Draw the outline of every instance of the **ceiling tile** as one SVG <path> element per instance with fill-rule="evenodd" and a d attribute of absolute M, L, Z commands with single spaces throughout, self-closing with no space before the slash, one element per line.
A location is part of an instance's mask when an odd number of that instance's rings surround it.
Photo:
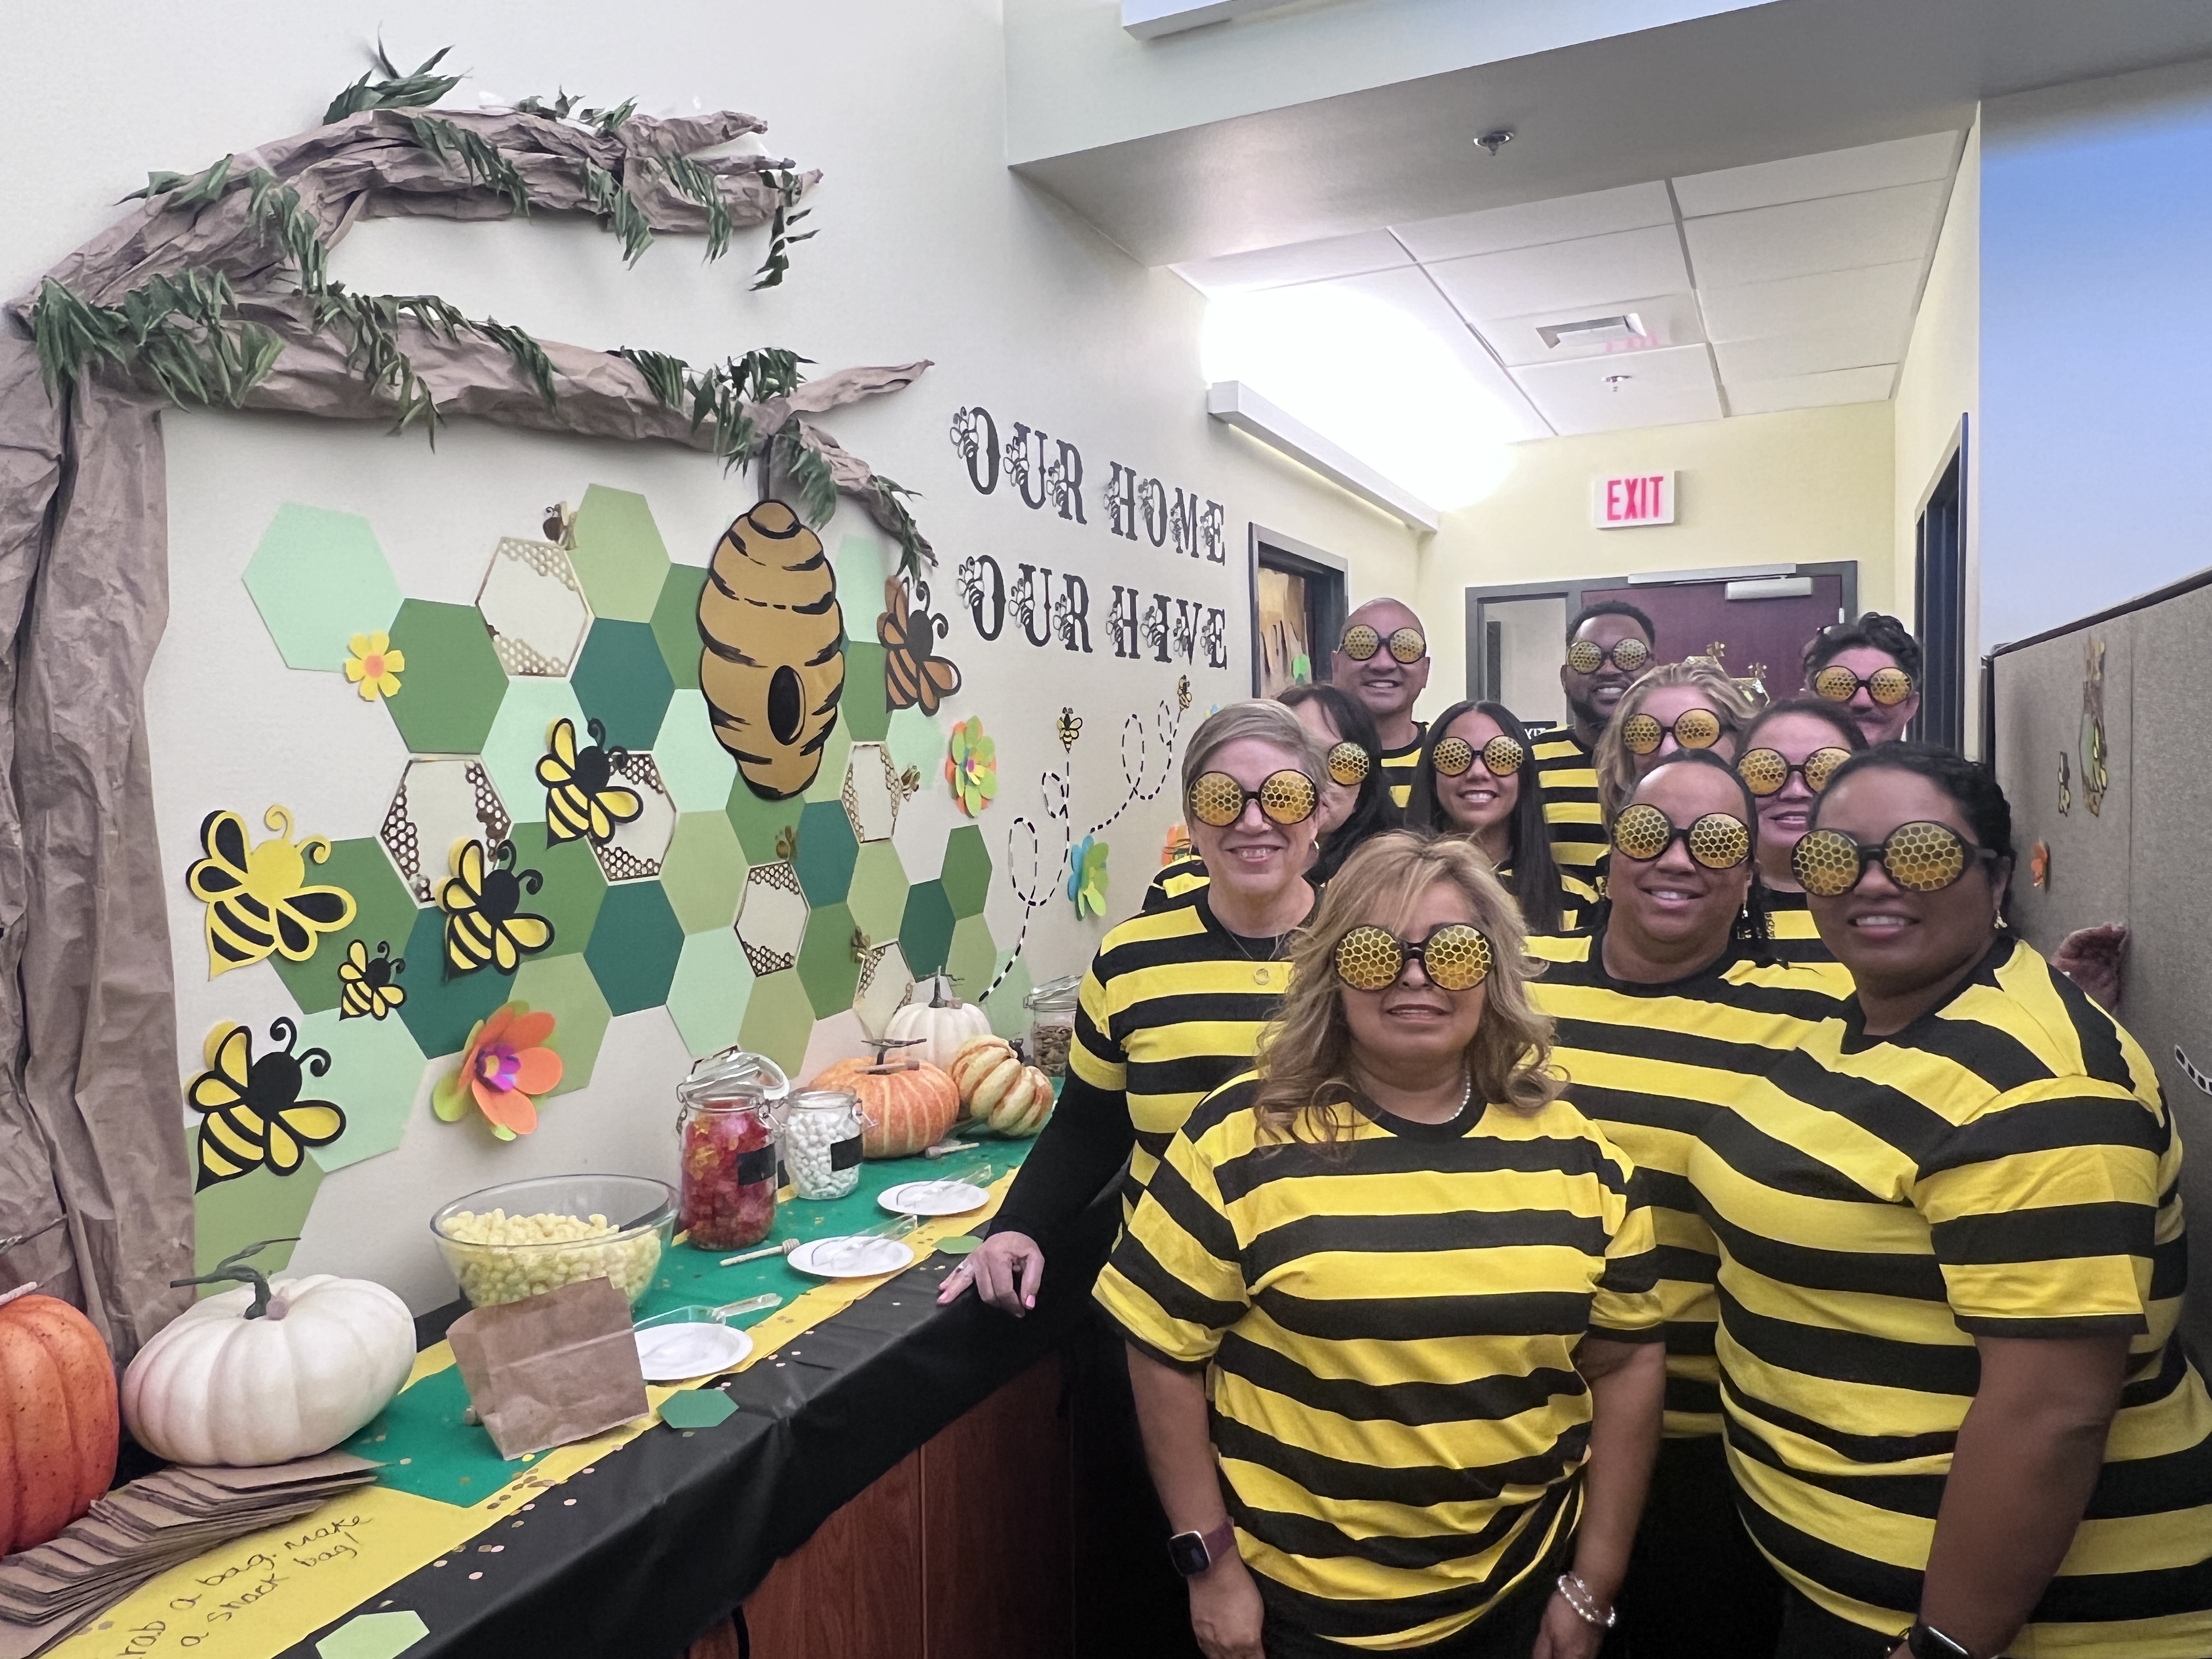
<path fill-rule="evenodd" d="M 1702 345 L 1644 352 L 1626 359 L 1595 358 L 1529 366 L 1514 373 L 1540 410 L 1562 434 L 1577 434 L 1717 419 L 1723 412 L 1706 350 Z M 1618 386 L 1608 386 L 1607 376 L 1627 375 Z"/>
<path fill-rule="evenodd" d="M 1923 263 L 1915 260 L 1738 286 L 1708 286 L 1699 293 L 1708 337 L 1717 342 L 1772 337 L 1814 328 L 1901 324 L 1909 328 L 1922 278 Z"/>
<path fill-rule="evenodd" d="M 1769 337 L 1717 344 L 1715 349 L 1723 383 L 1732 388 L 1740 384 L 1895 363 L 1903 358 L 1911 319 L 1901 319 L 1894 324 L 1810 329 Z"/>
<path fill-rule="evenodd" d="M 1830 405 L 1887 400 L 1891 394 L 1896 374 L 1895 364 L 1848 368 L 1818 374 L 1729 384 L 1729 397 L 1732 412 L 1739 416 Z"/>
<path fill-rule="evenodd" d="M 1427 267 L 1462 314 L 1474 320 L 1523 316 L 1540 311 L 1607 308 L 1627 298 L 1683 291 L 1690 287 L 1677 234 L 1671 224 L 1443 262 Z"/>
<path fill-rule="evenodd" d="M 1415 258 L 1424 263 L 1503 251 L 1671 223 L 1673 213 L 1663 183 L 1655 182 L 1395 226 L 1391 229 Z"/>
<path fill-rule="evenodd" d="M 1692 217 L 1949 178 L 1960 149 L 1957 132 L 1942 132 L 1675 179 L 1675 195 L 1684 216 Z"/>
<path fill-rule="evenodd" d="M 1655 348 L 1699 343 L 1705 338 L 1695 295 L 1686 292 L 1623 302 L 1601 308 L 1553 309 L 1522 317 L 1489 320 L 1480 325 L 1481 333 L 1507 365 L 1536 364 L 1646 351 Z M 1547 346 L 1538 331 L 1539 326 L 1619 313 L 1632 313 L 1642 326 L 1647 343 L 1608 343 L 1579 346 L 1563 342 L 1559 347 Z"/>
<path fill-rule="evenodd" d="M 1471 378 L 1505 410 L 1515 429 L 1510 441 L 1550 435 L 1549 430 L 1519 386 L 1504 369 L 1419 268 L 1409 268 L 1340 279 L 1330 285 L 1372 298 L 1414 319 L 1456 359 Z"/>
<path fill-rule="evenodd" d="M 1700 286 L 1730 285 L 1923 258 L 1934 246 L 1948 185 L 1936 181 L 1687 221 L 1684 230 Z"/>
<path fill-rule="evenodd" d="M 1249 291 L 1410 265 L 1413 259 L 1387 230 L 1374 231 L 1258 250 L 1170 267 L 1201 292 L 1211 295 Z"/>

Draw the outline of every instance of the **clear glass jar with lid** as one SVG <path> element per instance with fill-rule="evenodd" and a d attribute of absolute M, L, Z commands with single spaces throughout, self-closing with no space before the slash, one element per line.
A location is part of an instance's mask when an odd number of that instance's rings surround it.
<path fill-rule="evenodd" d="M 1078 973 L 1055 979 L 1036 988 L 1023 999 L 1030 1015 L 1028 1045 L 1030 1063 L 1055 1079 L 1066 1075 L 1068 1050 L 1073 1044 L 1075 1018 L 1083 976 Z"/>
<path fill-rule="evenodd" d="M 854 1094 L 841 1090 L 809 1090 L 793 1092 L 787 1103 L 781 1134 L 784 1167 L 798 1198 L 826 1200 L 848 1196 L 858 1187 L 865 1130 L 872 1126 Z"/>
<path fill-rule="evenodd" d="M 699 1060 L 678 1088 L 680 1167 L 678 1224 L 688 1232 L 690 1244 L 703 1249 L 736 1249 L 761 1242 L 774 1228 L 778 1195 L 778 1131 L 790 1090 L 788 1078 L 772 1060 L 734 1048 Z"/>

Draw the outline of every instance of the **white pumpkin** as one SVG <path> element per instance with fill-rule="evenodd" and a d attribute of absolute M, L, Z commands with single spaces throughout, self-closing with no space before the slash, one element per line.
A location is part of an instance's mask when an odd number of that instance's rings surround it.
<path fill-rule="evenodd" d="M 961 1003 L 952 994 L 945 975 L 933 976 L 931 998 L 927 1003 L 909 1003 L 893 1012 L 885 1034 L 888 1040 L 896 1043 L 919 1038 L 912 1047 L 892 1049 L 890 1057 L 918 1060 L 946 1071 L 963 1044 L 972 1037 L 990 1034 L 989 1018 L 979 1006 Z"/>
<path fill-rule="evenodd" d="M 187 1465 L 266 1466 L 325 1452 L 368 1423 L 398 1394 L 416 1358 L 413 1322 L 404 1302 L 387 1288 L 369 1281 L 314 1274 L 270 1281 L 265 1314 L 246 1317 L 258 1291 L 251 1284 L 203 1299 L 155 1335 L 130 1363 L 122 1383 L 123 1419 L 139 1443 L 161 1457 Z"/>

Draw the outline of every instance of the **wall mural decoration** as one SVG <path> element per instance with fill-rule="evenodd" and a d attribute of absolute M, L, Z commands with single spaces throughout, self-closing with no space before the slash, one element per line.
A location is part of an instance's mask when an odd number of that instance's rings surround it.
<path fill-rule="evenodd" d="M 1108 883 L 1108 844 L 1088 835 L 1072 850 L 1067 895 L 1078 916 L 1103 916 L 1105 913 Z"/>
<path fill-rule="evenodd" d="M 556 934 L 547 918 L 521 909 L 523 896 L 540 892 L 544 878 L 537 869 L 516 869 L 517 851 L 513 842 L 504 840 L 489 851 L 481 841 L 463 842 L 453 855 L 453 875 L 440 890 L 439 902 L 445 913 L 446 967 L 449 975 L 471 974 L 489 966 L 502 975 L 514 975 L 525 957 L 550 950 Z"/>
<path fill-rule="evenodd" d="M 877 635 L 885 652 L 885 697 L 890 711 L 918 707 L 923 714 L 934 717 L 943 700 L 958 692 L 963 683 L 960 669 L 948 659 L 934 654 L 936 641 L 949 630 L 945 619 L 930 611 L 930 591 L 927 584 L 907 575 L 895 575 L 885 582 L 885 612 L 878 619 Z"/>
<path fill-rule="evenodd" d="M 587 836 L 594 847 L 604 847 L 614 839 L 618 826 L 639 819 L 645 808 L 641 793 L 616 781 L 617 772 L 630 760 L 627 750 L 607 744 L 605 723 L 595 719 L 587 722 L 592 744 L 579 750 L 574 721 L 564 717 L 556 720 L 550 731 L 549 750 L 538 762 L 535 775 L 546 789 L 546 821 L 549 841 L 558 842 Z"/>
<path fill-rule="evenodd" d="M 393 957 L 389 941 L 380 940 L 372 956 L 363 940 L 356 939 L 350 943 L 337 970 L 341 987 L 339 1011 L 341 1019 L 367 1017 L 381 1021 L 404 1003 L 407 992 L 396 981 L 407 968 L 404 957 Z"/>
<path fill-rule="evenodd" d="M 2092 816 L 2100 815 L 2109 785 L 2109 760 L 2104 718 L 2104 661 L 2106 648 L 2102 640 L 2092 637 L 2085 641 L 2085 667 L 2079 743 L 2084 799 Z"/>
<path fill-rule="evenodd" d="M 292 815 L 281 805 L 271 805 L 264 815 L 264 824 L 276 834 L 250 849 L 245 821 L 236 811 L 211 811 L 200 825 L 201 857 L 186 870 L 186 885 L 194 896 L 205 902 L 205 937 L 212 977 L 278 953 L 292 962 L 304 962 L 315 953 L 320 935 L 345 927 L 356 915 L 355 899 L 342 888 L 308 883 L 307 863 L 326 861 L 331 850 L 328 837 L 315 835 L 291 842 Z"/>
<path fill-rule="evenodd" d="M 356 684 L 362 701 L 397 696 L 403 686 L 399 677 L 405 668 L 404 653 L 392 647 L 387 632 L 380 631 L 350 635 L 344 672 L 348 679 Z"/>
<path fill-rule="evenodd" d="M 436 1117 L 448 1123 L 461 1121 L 472 1105 L 483 1114 L 495 1138 L 509 1141 L 537 1129 L 538 1100 L 552 1092 L 563 1079 L 562 1055 L 548 1045 L 556 1030 L 556 1015 L 517 1001 L 503 1004 L 472 1029 L 455 1068 L 440 1079 L 433 1090 L 432 1104 Z"/>
<path fill-rule="evenodd" d="M 256 1058 L 251 1030 L 240 1024 L 221 1024 L 211 1030 L 204 1047 L 207 1069 L 190 1081 L 186 1102 L 203 1116 L 197 1137 L 198 1187 L 203 1189 L 264 1167 L 281 1176 L 300 1170 L 307 1150 L 335 1142 L 346 1128 L 345 1114 L 331 1102 L 298 1099 L 306 1075 L 321 1078 L 331 1069 L 331 1055 L 320 1048 L 293 1053 L 298 1030 L 290 1019 L 279 1017 L 270 1026 L 270 1039 L 281 1046 Z"/>
<path fill-rule="evenodd" d="M 963 813 L 970 817 L 979 817 L 997 794 L 996 743 L 986 734 L 980 715 L 954 725 L 945 767 L 945 775 Z"/>
<path fill-rule="evenodd" d="M 744 781 L 766 799 L 785 799 L 802 793 L 814 780 L 835 724 L 845 683 L 843 621 L 831 565 L 819 538 L 783 501 L 764 501 L 732 523 L 714 550 L 696 611 L 702 646 L 697 675 L 719 738 L 732 755 Z"/>

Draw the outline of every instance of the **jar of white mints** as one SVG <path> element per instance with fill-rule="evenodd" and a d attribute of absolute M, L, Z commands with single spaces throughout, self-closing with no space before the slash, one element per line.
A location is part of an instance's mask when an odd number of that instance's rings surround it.
<path fill-rule="evenodd" d="M 799 1091 L 789 1096 L 781 1134 L 781 1155 L 788 1178 L 798 1199 L 825 1200 L 845 1197 L 857 1188 L 862 1159 L 862 1136 L 869 1124 L 855 1095 L 841 1090 Z"/>

